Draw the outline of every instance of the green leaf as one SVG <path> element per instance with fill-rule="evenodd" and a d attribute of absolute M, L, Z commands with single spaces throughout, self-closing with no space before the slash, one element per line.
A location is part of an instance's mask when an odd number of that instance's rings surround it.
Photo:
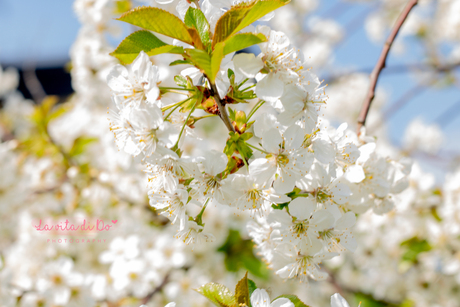
<path fill-rule="evenodd" d="M 246 130 L 244 129 L 247 122 L 247 120 L 246 115 L 244 111 L 239 110 L 239 111 L 236 112 L 234 121 L 236 122 L 236 126 L 237 126 L 239 131 L 243 132 Z"/>
<path fill-rule="evenodd" d="M 214 83 L 217 75 L 219 73 L 222 60 L 224 57 L 224 51 L 225 43 L 220 43 L 216 45 L 211 58 L 211 76 L 207 76 L 209 77 L 211 82 Z"/>
<path fill-rule="evenodd" d="M 126 64 L 130 64 L 138 55 L 142 51 L 146 52 L 150 56 L 163 53 L 174 53 L 181 54 L 184 52 L 182 47 L 176 46 L 168 45 L 156 37 L 155 35 L 148 31 L 144 30 L 140 30 L 135 32 L 131 34 L 122 41 L 115 51 L 112 52 L 111 55 L 119 59 L 122 63 Z"/>
<path fill-rule="evenodd" d="M 233 33 L 240 31 L 254 22 L 275 10 L 289 3 L 292 0 L 261 0 L 257 1 L 238 26 L 234 29 Z"/>
<path fill-rule="evenodd" d="M 186 25 L 176 16 L 162 9 L 153 7 L 138 7 L 124 14 L 117 19 L 136 26 L 174 38 L 186 43 L 190 44 L 194 43 L 190 35 Z"/>
<path fill-rule="evenodd" d="M 164 46 L 150 50 L 147 53 L 146 51 L 147 55 L 151 56 L 165 53 L 178 54 L 183 54 L 184 52 L 184 51 L 183 47 L 179 46 L 170 45 L 166 45 Z"/>
<path fill-rule="evenodd" d="M 213 302 L 216 306 L 223 307 L 234 307 L 236 303 L 235 298 L 233 294 L 229 289 L 222 285 L 214 283 L 208 283 L 195 290 Z"/>
<path fill-rule="evenodd" d="M 212 77 L 211 59 L 207 52 L 199 49 L 186 49 L 186 53 L 189 57 L 190 61 L 205 74 L 210 78 Z"/>
<path fill-rule="evenodd" d="M 241 50 L 260 43 L 267 41 L 267 38 L 261 33 L 257 34 L 257 35 L 250 33 L 242 33 L 231 36 L 225 43 L 224 54 L 224 55 L 237 51 Z"/>
<path fill-rule="evenodd" d="M 210 27 L 208 22 L 205 16 L 201 10 L 190 7 L 187 11 L 184 18 L 185 25 L 191 28 L 196 29 L 200 40 L 205 50 L 209 52 L 211 43 L 210 34 Z"/>
<path fill-rule="evenodd" d="M 119 0 L 121 1 L 116 1 L 115 10 L 115 14 L 119 14 L 124 13 L 130 10 L 132 6 L 132 5 L 131 1 L 127 0 Z"/>
<path fill-rule="evenodd" d="M 213 37 L 213 47 L 219 42 L 225 41 L 228 37 L 235 33 L 234 31 L 238 25 L 242 21 L 249 11 L 254 5 L 254 3 L 243 3 L 238 5 L 234 6 L 222 15 L 217 22 L 216 25 Z"/>
<path fill-rule="evenodd" d="M 295 295 L 282 295 L 272 300 L 275 301 L 277 299 L 282 298 L 286 298 L 290 300 L 294 305 L 296 307 L 310 307 L 304 303 Z"/>
<path fill-rule="evenodd" d="M 218 43 L 226 40 L 231 36 L 259 19 L 269 13 L 290 2 L 290 0 L 260 0 L 249 3 L 245 3 L 234 6 L 221 16 L 216 25 L 213 38 L 213 46 Z"/>
<path fill-rule="evenodd" d="M 84 137 L 79 137 L 75 139 L 72 147 L 69 153 L 69 154 L 71 157 L 80 155 L 80 154 L 84 153 L 88 145 L 97 141 L 98 141 L 98 138 Z"/>
<path fill-rule="evenodd" d="M 251 298 L 252 294 L 257 288 L 256 284 L 255 283 L 255 282 L 250 279 L 248 279 L 248 284 L 249 294 L 249 298 Z M 249 307 L 250 306 L 252 305 L 250 301 L 250 303 Z"/>
<path fill-rule="evenodd" d="M 413 238 L 407 240 L 401 243 L 400 245 L 407 248 L 406 252 L 402 255 L 402 260 L 407 261 L 414 264 L 418 262 L 418 256 L 420 253 L 430 251 L 432 248 L 430 244 L 424 239 L 422 240 L 417 237 L 413 237 Z"/>
<path fill-rule="evenodd" d="M 355 297 L 354 298 L 356 302 L 360 302 L 361 303 L 361 307 L 402 307 L 398 304 L 396 305 L 385 301 L 381 301 L 376 299 L 371 295 L 363 293 L 357 292 L 359 293 L 355 293 Z"/>
<path fill-rule="evenodd" d="M 437 211 L 437 209 L 434 205 L 432 208 L 431 206 L 430 212 L 437 222 L 442 222 L 442 218 L 439 215 Z"/>
<path fill-rule="evenodd" d="M 248 283 L 248 279 L 247 277 L 248 273 L 247 271 L 245 275 L 237 284 L 235 290 L 235 295 L 236 303 L 240 306 L 249 306 L 250 304 L 249 291 Z"/>
<path fill-rule="evenodd" d="M 227 72 L 228 78 L 230 81 L 234 80 L 235 76 L 234 71 L 229 68 Z M 225 52 L 225 47 L 224 50 Z"/>
<path fill-rule="evenodd" d="M 187 78 L 181 75 L 176 75 L 174 78 L 175 83 L 179 86 L 183 87 L 187 87 L 188 83 L 187 82 Z"/>
<path fill-rule="evenodd" d="M 242 238 L 238 230 L 230 229 L 225 243 L 217 250 L 225 254 L 224 262 L 227 270 L 231 272 L 237 272 L 242 269 L 249 271 L 253 275 L 266 280 L 270 277 L 270 272 L 264 263 L 254 255 L 253 248 L 254 244 L 251 240 Z"/>
<path fill-rule="evenodd" d="M 205 46 L 202 42 L 199 35 L 198 31 L 194 28 L 188 28 L 188 31 L 192 39 L 192 44 L 195 48 L 206 51 L 207 48 Z"/>
<path fill-rule="evenodd" d="M 183 64 L 187 64 L 192 65 L 193 63 L 191 61 L 187 60 L 177 60 L 172 62 L 168 65 L 170 66 L 174 66 Z"/>

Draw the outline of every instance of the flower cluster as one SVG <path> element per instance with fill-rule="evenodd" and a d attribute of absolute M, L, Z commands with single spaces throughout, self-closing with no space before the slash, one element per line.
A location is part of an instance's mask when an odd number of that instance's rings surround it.
<path fill-rule="evenodd" d="M 354 251 L 357 243 L 351 231 L 356 220 L 355 213 L 362 213 L 371 208 L 380 215 L 393 209 L 393 196 L 406 188 L 410 163 L 390 160 L 375 153 L 376 144 L 362 133 L 360 139 L 343 124 L 337 129 L 332 128 L 320 115 L 321 108 L 326 102 L 325 88 L 314 74 L 305 65 L 305 59 L 301 51 L 291 45 L 287 36 L 266 26 L 259 26 L 244 33 L 265 38 L 259 45 L 261 53 L 256 56 L 250 53 L 228 54 L 217 68 L 215 80 L 193 55 L 196 50 L 189 44 L 182 63 L 191 65 L 174 78 L 177 87 L 162 87 L 159 70 L 142 50 L 129 67 L 118 65 L 113 68 L 107 79 L 116 109 L 109 111 L 110 130 L 114 133 L 118 148 L 134 156 L 139 156 L 148 176 L 149 204 L 176 225 L 177 237 L 187 243 L 213 241 L 214 235 L 205 229 L 205 210 L 210 204 L 234 208 L 236 213 L 247 212 L 258 219 L 258 223 L 249 223 L 249 231 L 265 259 L 282 279 L 298 278 L 306 282 L 309 277 L 320 281 L 328 275 L 319 270 L 320 261 L 333 258 L 346 250 Z M 206 149 L 206 140 L 193 131 L 199 120 L 211 120 L 207 117 L 220 117 L 230 131 L 213 137 L 227 141 L 217 150 Z M 192 142 L 202 151 L 187 152 L 187 145 Z M 248 113 L 228 107 L 237 104 L 247 109 L 252 106 Z M 190 7 L 185 15 L 195 11 Z M 132 12 L 141 16 L 142 10 Z"/>

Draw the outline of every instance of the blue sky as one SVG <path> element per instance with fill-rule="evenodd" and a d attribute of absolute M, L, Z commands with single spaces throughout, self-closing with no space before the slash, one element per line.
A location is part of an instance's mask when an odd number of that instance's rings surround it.
<path fill-rule="evenodd" d="M 69 59 L 69 49 L 75 38 L 80 25 L 73 11 L 72 5 L 74 1 L 68 0 L 0 0 L 0 63 L 10 65 L 21 66 L 24 61 L 36 62 L 38 67 L 60 66 Z"/>
<path fill-rule="evenodd" d="M 13 65 L 19 67 L 25 62 L 36 63 L 37 67 L 46 67 L 61 66 L 69 60 L 69 49 L 77 34 L 80 25 L 73 11 L 73 0 L 0 0 L 0 63 L 4 66 Z M 382 46 L 369 42 L 363 27 L 364 18 L 359 18 L 373 8 L 366 4 L 347 4 L 337 10 L 337 0 L 320 1 L 320 8 L 313 14 L 324 17 L 334 17 L 341 24 L 346 25 L 356 20 L 352 33 L 335 53 L 336 61 L 340 66 L 362 69 L 372 69 L 378 59 Z M 442 89 L 430 88 L 411 100 L 390 119 L 390 137 L 395 144 L 399 144 L 405 128 L 412 118 L 421 117 L 427 122 L 431 123 L 450 107 L 455 104 L 460 104 L 460 93 L 458 88 Z M 398 100 L 406 91 L 414 87 L 418 82 L 408 73 L 389 74 L 384 69 L 378 86 L 385 88 L 390 95 L 387 107 Z M 408 38 L 404 40 L 408 47 L 405 53 L 401 55 L 390 54 L 387 63 L 387 67 L 403 64 L 414 64 L 422 62 L 422 48 L 412 39 Z M 460 115 L 443 128 L 447 138 L 442 149 L 449 152 L 460 152 Z M 429 162 L 426 167 L 441 174 L 438 164 L 433 164 Z"/>

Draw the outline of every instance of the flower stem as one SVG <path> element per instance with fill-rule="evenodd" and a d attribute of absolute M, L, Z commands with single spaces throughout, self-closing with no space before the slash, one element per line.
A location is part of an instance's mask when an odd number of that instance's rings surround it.
<path fill-rule="evenodd" d="M 257 85 L 255 84 L 250 86 L 249 86 L 242 90 L 241 91 L 243 92 L 255 87 Z"/>
<path fill-rule="evenodd" d="M 262 100 L 258 102 L 253 108 L 250 112 L 247 118 L 247 121 L 249 121 L 249 120 L 255 113 L 265 102 L 266 101 Z"/>
<path fill-rule="evenodd" d="M 205 118 L 214 117 L 218 115 L 213 114 L 209 114 L 207 115 L 196 117 L 194 117 L 194 121 L 197 122 L 197 121 Z"/>
<path fill-rule="evenodd" d="M 246 143 L 248 146 L 261 152 L 266 154 L 270 154 L 269 153 L 259 148 L 248 143 Z"/>
<path fill-rule="evenodd" d="M 189 100 L 193 98 L 193 97 L 194 96 L 190 97 L 189 98 L 179 102 L 170 106 L 164 107 L 166 108 L 161 110 L 164 111 L 172 107 L 174 107 L 167 115 L 164 119 L 165 122 L 169 117 L 176 109 Z"/>
<path fill-rule="evenodd" d="M 171 90 L 186 91 L 195 91 L 195 89 L 180 88 L 170 87 L 159 87 L 160 90 L 164 90 L 167 91 Z"/>
<path fill-rule="evenodd" d="M 194 105 L 191 110 L 186 119 L 182 127 L 177 141 L 173 148 L 173 152 L 174 151 L 178 148 L 178 145 L 184 130 L 191 115 L 194 112 L 196 105 Z"/>
<path fill-rule="evenodd" d="M 247 163 L 246 158 L 242 153 L 242 152 L 238 146 L 236 147 L 240 154 L 245 165 L 248 170 L 249 170 L 249 167 Z"/>
<path fill-rule="evenodd" d="M 205 210 L 210 199 L 209 197 L 204 204 L 199 214 L 195 217 L 195 221 L 198 225 L 203 226 L 204 226 L 202 220 L 202 216 Z"/>

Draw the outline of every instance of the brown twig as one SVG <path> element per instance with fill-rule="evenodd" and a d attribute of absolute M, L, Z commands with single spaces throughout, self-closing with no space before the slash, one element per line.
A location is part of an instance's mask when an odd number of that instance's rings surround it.
<path fill-rule="evenodd" d="M 418 0 L 410 0 L 399 17 L 388 38 L 382 50 L 381 54 L 375 67 L 373 71 L 370 76 L 370 84 L 369 88 L 368 93 L 362 106 L 358 119 L 358 123 L 357 130 L 359 134 L 361 127 L 365 125 L 366 120 L 370 107 L 375 95 L 375 91 L 377 84 L 378 79 L 381 72 L 385 66 L 387 57 L 389 53 L 391 47 L 399 31 L 411 10 L 418 2 Z"/>
<path fill-rule="evenodd" d="M 27 89 L 31 95 L 34 101 L 38 104 L 46 97 L 46 93 L 36 74 L 34 64 L 28 63 L 30 64 L 25 64 L 23 67 L 23 75 L 24 83 Z"/>
<path fill-rule="evenodd" d="M 440 65 L 436 65 L 421 63 L 415 63 L 399 65 L 391 66 L 385 69 L 384 75 L 405 73 L 414 72 L 424 72 L 443 73 L 447 73 L 460 67 L 460 62 L 455 62 L 453 63 L 448 63 Z M 325 80 L 328 80 L 328 83 L 331 84 L 344 77 L 347 77 L 352 74 L 359 73 L 371 73 L 373 69 L 368 67 L 354 70 L 349 70 L 341 72 L 337 74 L 333 74 L 329 76 L 324 77 Z"/>
<path fill-rule="evenodd" d="M 219 95 L 216 85 L 209 81 L 213 94 L 214 99 L 218 107 L 222 121 L 223 121 L 229 131 L 235 132 L 235 130 L 229 117 L 227 111 L 220 98 Z"/>
<path fill-rule="evenodd" d="M 150 299 L 157 293 L 161 291 L 168 282 L 169 281 L 169 277 L 170 273 L 166 274 L 161 284 L 154 289 L 142 300 L 142 304 L 147 304 Z"/>

